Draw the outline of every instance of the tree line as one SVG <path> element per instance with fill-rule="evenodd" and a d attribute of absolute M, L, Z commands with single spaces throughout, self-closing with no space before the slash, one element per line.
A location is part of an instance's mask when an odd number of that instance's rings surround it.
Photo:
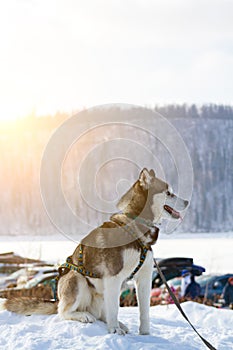
<path fill-rule="evenodd" d="M 180 229 L 187 232 L 214 231 L 228 231 L 233 229 L 233 202 L 230 197 L 233 190 L 233 173 L 232 169 L 233 159 L 233 108 L 229 106 L 209 104 L 200 106 L 192 105 L 177 105 L 157 106 L 153 109 L 169 119 L 179 130 L 189 150 L 194 170 L 194 184 L 193 195 L 187 217 Z M 58 114 L 40 117 L 32 116 L 18 120 L 10 124 L 0 122 L 1 133 L 0 138 L 0 189 L 1 193 L 0 210 L 0 234 L 20 235 L 25 234 L 49 234 L 57 232 L 47 217 L 41 201 L 39 179 L 41 158 L 45 147 L 54 130 L 66 120 L 70 115 L 66 113 L 56 113 Z M 80 161 L 79 154 L 74 152 L 69 166 L 69 170 L 65 175 L 68 185 L 74 176 L 72 166 Z M 80 211 L 84 217 L 90 215 L 82 205 L 81 199 L 77 196 L 73 207 Z M 149 138 L 147 141 L 153 151 L 164 152 Z M 104 184 L 103 192 L 111 191 L 112 183 Z M 102 218 L 91 217 L 93 225 Z M 169 165 L 165 165 L 165 169 L 169 173 Z M 53 175 L 53 169 L 51 169 L 51 178 Z M 131 115 L 129 109 L 126 114 Z M 85 154 L 85 146 L 82 150 Z"/>

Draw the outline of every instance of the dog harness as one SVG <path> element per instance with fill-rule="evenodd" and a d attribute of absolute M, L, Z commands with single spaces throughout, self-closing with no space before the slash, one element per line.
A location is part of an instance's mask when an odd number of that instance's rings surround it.
<path fill-rule="evenodd" d="M 70 255 L 66 260 L 66 262 L 61 265 L 58 269 L 59 274 L 58 279 L 61 275 L 62 276 L 68 272 L 67 269 L 70 270 L 76 271 L 83 275 L 84 276 L 94 278 L 101 278 L 97 274 L 93 273 L 90 271 L 86 270 L 84 266 L 83 265 L 83 248 L 81 244 L 80 243 L 79 252 L 78 265 L 72 263 L 72 258 Z M 140 241 L 142 243 L 141 248 L 141 252 L 139 262 L 137 266 L 128 278 L 128 279 L 132 279 L 134 276 L 139 270 L 143 264 L 146 258 L 147 251 L 150 249 L 146 246 Z"/>
<path fill-rule="evenodd" d="M 97 278 L 101 278 L 97 274 L 93 273 L 90 271 L 86 270 L 83 264 L 83 248 L 82 244 L 80 244 L 79 248 L 79 252 L 78 263 L 73 265 L 72 258 L 70 255 L 66 260 L 66 262 L 59 266 L 58 270 L 59 274 L 55 279 L 55 285 L 53 289 L 54 297 L 55 300 L 57 300 L 57 285 L 59 278 L 66 274 L 67 273 L 72 270 L 76 271 L 86 277 Z M 131 233 L 136 239 L 139 243 L 141 247 L 141 250 L 139 262 L 137 266 L 128 278 L 128 280 L 133 278 L 135 275 L 139 270 L 143 264 L 146 258 L 147 253 L 149 249 L 149 247 L 144 244 L 129 227 L 123 226 L 125 227 L 122 226 L 123 229 Z"/>
<path fill-rule="evenodd" d="M 59 273 L 60 276 L 64 275 L 67 271 L 65 270 L 73 270 L 78 272 L 84 276 L 95 278 L 100 278 L 97 275 L 85 269 L 85 268 L 83 265 L 83 248 L 81 244 L 80 243 L 79 250 L 78 265 L 72 263 L 72 257 L 70 256 L 66 259 L 66 263 L 62 264 L 58 269 Z"/>

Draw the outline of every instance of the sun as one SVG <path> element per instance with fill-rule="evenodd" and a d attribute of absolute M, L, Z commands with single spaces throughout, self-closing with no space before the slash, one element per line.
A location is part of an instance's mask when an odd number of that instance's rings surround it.
<path fill-rule="evenodd" d="M 4 107 L 6 106 L 0 106 L 0 122 L 11 122 L 15 121 L 20 118 L 27 115 L 27 111 L 23 109 L 18 108 L 18 106 L 16 105 L 11 105 L 11 106 Z"/>
<path fill-rule="evenodd" d="M 7 103 L 0 104 L 0 122 L 3 123 L 11 122 L 11 123 L 19 119 L 30 115 L 34 115 L 35 113 L 35 108 L 32 107 L 22 103 L 23 102 L 19 103 L 19 101 L 10 103 L 6 104 Z"/>

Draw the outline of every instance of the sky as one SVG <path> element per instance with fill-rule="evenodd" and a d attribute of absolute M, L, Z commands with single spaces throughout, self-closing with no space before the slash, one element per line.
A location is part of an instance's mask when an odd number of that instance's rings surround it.
<path fill-rule="evenodd" d="M 79 109 L 107 103 L 130 103 L 145 106 L 168 103 L 216 103 L 233 104 L 233 1 L 229 0 L 94 0 L 85 1 L 75 0 L 0 0 L 0 119 L 9 119 L 31 114 L 52 114 L 58 111 L 71 112 Z"/>

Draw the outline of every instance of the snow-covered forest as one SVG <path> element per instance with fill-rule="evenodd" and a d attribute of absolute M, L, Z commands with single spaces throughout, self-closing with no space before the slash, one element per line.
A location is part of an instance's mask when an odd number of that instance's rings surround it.
<path fill-rule="evenodd" d="M 233 190 L 233 108 L 229 106 L 216 105 L 190 106 L 169 105 L 160 107 L 156 105 L 155 110 L 167 118 L 176 128 L 183 138 L 191 156 L 194 174 L 193 193 L 190 206 L 184 221 L 178 229 L 187 232 L 198 232 L 229 231 L 233 229 L 233 202 L 231 194 Z M 48 234 L 57 232 L 49 220 L 43 207 L 40 192 L 39 178 L 40 174 L 40 164 L 43 152 L 49 139 L 56 128 L 70 116 L 66 114 L 59 113 L 54 116 L 37 117 L 33 116 L 8 124 L 1 122 L 0 151 L 0 189 L 1 193 L 0 210 L 0 234 L 4 235 L 29 234 Z M 99 211 L 96 215 L 89 211 L 75 185 L 76 177 L 81 163 L 92 146 L 96 143 L 105 142 L 115 137 L 127 138 L 129 134 L 138 142 L 146 145 L 151 151 L 162 163 L 165 174 L 176 190 L 176 176 L 162 147 L 150 136 L 138 129 L 130 127 L 126 128 L 115 126 L 106 127 L 101 131 L 93 130 L 86 134 L 70 151 L 66 158 L 62 179 L 65 193 L 73 210 L 80 213 L 94 226 L 107 217 Z M 129 183 L 133 183 L 138 177 L 138 169 L 134 164 L 134 156 L 132 153 L 132 165 L 129 161 L 126 167 L 123 160 L 118 160 L 102 167 L 96 178 L 98 192 L 110 201 L 116 182 L 125 177 L 126 172 Z M 127 109 L 125 118 L 137 118 L 135 110 Z M 54 173 L 53 164 L 51 164 L 50 175 L 47 182 L 53 181 Z M 54 205 L 56 207 L 56 198 L 52 198 Z M 93 188 L 87 183 L 87 188 Z M 148 165 L 148 158 L 144 161 Z M 65 216 L 60 219 L 66 221 Z M 151 167 L 157 167 L 153 163 Z M 100 160 L 96 159 L 96 164 Z M 65 141 L 61 139 L 61 143 Z"/>

